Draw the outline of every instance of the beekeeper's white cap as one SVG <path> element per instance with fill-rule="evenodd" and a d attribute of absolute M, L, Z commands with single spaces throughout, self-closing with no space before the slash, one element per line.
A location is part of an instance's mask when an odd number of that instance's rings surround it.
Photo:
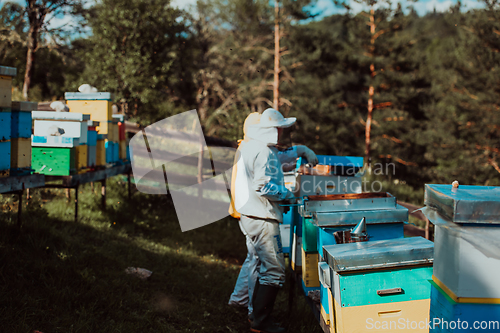
<path fill-rule="evenodd" d="M 269 128 L 273 127 L 278 128 L 286 128 L 292 126 L 296 121 L 296 117 L 284 118 L 280 112 L 271 108 L 267 108 L 262 114 L 258 126 L 262 128 Z"/>

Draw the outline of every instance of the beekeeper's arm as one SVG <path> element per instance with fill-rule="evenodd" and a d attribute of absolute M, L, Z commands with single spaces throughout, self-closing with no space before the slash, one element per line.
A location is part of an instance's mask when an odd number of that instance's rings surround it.
<path fill-rule="evenodd" d="M 274 163 L 270 159 L 270 153 L 266 152 L 262 152 L 257 155 L 254 164 L 253 190 L 257 192 L 258 195 L 262 196 L 271 201 L 282 201 L 288 198 L 292 198 L 293 194 L 284 185 L 284 179 L 279 180 L 277 175 L 282 173 L 276 169 L 282 167 L 278 163 Z M 279 181 L 283 182 L 280 185 Z"/>
<path fill-rule="evenodd" d="M 283 167 L 283 171 L 289 171 L 295 169 L 296 163 L 296 159 L 299 157 L 303 157 L 307 159 L 308 163 L 314 165 L 318 164 L 318 159 L 316 155 L 312 150 L 305 146 L 301 145 L 297 145 L 284 150 L 278 152 L 278 157 Z"/>

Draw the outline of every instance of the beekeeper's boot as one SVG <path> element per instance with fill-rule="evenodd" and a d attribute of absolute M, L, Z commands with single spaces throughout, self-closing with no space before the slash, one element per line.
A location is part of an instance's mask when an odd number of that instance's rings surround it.
<path fill-rule="evenodd" d="M 252 302 L 253 300 L 253 315 L 254 319 L 251 324 L 251 331 L 258 333 L 282 333 L 286 332 L 286 329 L 273 322 L 271 319 L 271 315 L 276 297 L 280 288 L 274 286 L 262 285 L 257 281 L 254 292 Z"/>

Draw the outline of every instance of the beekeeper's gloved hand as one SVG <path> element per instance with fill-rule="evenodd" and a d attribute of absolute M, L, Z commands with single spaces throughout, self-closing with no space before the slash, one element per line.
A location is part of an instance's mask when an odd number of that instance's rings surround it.
<path fill-rule="evenodd" d="M 318 159 L 316 155 L 312 150 L 307 147 L 303 145 L 297 145 L 296 147 L 297 151 L 297 155 L 300 157 L 303 157 L 307 159 L 308 163 L 314 166 L 317 164 L 318 164 Z"/>

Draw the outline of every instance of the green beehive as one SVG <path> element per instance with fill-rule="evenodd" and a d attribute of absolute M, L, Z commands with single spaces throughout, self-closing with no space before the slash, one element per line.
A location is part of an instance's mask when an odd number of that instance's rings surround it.
<path fill-rule="evenodd" d="M 76 169 L 77 163 L 76 164 L 77 156 L 76 147 L 71 148 L 51 147 L 32 147 L 32 168 L 38 173 L 49 175 L 59 175 L 64 176 L 76 173 Z"/>

